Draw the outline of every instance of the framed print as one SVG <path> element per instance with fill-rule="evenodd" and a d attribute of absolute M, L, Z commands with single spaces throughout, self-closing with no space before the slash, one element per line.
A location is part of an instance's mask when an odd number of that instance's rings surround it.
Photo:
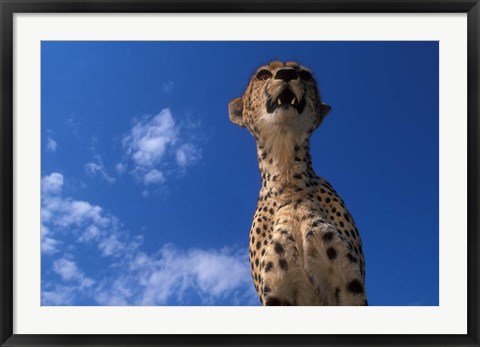
<path fill-rule="evenodd" d="M 1 96 L 1 214 L 1 346 L 34 345 L 439 345 L 478 346 L 478 53 L 479 1 L 411 1 L 211 2 L 1 1 Z"/>

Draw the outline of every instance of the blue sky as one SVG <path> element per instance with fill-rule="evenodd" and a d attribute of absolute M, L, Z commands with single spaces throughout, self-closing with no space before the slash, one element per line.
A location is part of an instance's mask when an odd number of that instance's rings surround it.
<path fill-rule="evenodd" d="M 355 219 L 363 241 L 366 260 L 366 287 L 370 305 L 438 305 L 438 42 L 273 42 L 42 42 L 42 173 L 42 305 L 259 305 L 248 270 L 248 236 L 260 184 L 254 141 L 248 132 L 229 122 L 227 102 L 243 93 L 251 75 L 257 67 L 272 60 L 295 60 L 313 69 L 323 98 L 333 109 L 311 140 L 313 164 L 317 174 L 327 179 L 342 197 Z"/>

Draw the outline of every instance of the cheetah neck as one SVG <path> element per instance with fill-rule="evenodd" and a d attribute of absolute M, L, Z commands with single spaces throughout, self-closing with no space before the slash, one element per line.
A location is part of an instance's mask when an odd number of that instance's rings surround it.
<path fill-rule="evenodd" d="M 288 133 L 280 133 L 269 138 L 268 141 L 257 141 L 257 151 L 260 171 L 262 178 L 262 188 L 272 192 L 283 190 L 289 187 L 297 187 L 307 180 L 315 177 L 311 162 L 309 138 L 304 139 L 299 141 L 296 137 Z"/>

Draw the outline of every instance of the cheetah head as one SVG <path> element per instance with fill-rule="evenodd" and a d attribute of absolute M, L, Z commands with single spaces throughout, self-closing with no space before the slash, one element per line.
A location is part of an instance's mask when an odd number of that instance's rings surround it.
<path fill-rule="evenodd" d="M 321 102 L 316 82 L 309 69 L 294 62 L 287 62 L 273 61 L 267 65 L 261 66 L 252 77 L 243 96 L 233 99 L 229 104 L 229 116 L 231 121 L 241 127 L 245 127 L 258 139 L 267 136 L 273 132 L 277 134 L 293 134 L 297 137 L 307 138 L 321 123 L 331 107 Z"/>

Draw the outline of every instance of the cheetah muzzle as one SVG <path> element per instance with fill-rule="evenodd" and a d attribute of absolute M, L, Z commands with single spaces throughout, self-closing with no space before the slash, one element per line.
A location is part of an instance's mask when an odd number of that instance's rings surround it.
<path fill-rule="evenodd" d="M 315 174 L 312 165 L 310 153 L 310 137 L 314 130 L 320 126 L 331 107 L 322 102 L 315 79 L 309 69 L 295 62 L 285 62 L 273 61 L 267 65 L 260 67 L 252 77 L 244 94 L 229 103 L 229 117 L 232 122 L 247 129 L 255 138 L 262 184 L 250 232 L 249 253 L 252 278 L 261 303 L 266 306 L 281 305 L 368 305 L 365 290 L 365 264 L 361 239 L 352 216 L 335 190 L 327 181 Z"/>
<path fill-rule="evenodd" d="M 305 106 L 305 99 L 302 97 L 299 101 L 294 93 L 286 86 L 281 93 L 275 98 L 270 95 L 266 91 L 268 100 L 266 106 L 267 112 L 272 113 L 278 108 L 287 108 L 292 107 L 296 109 L 298 114 L 302 113 Z"/>

